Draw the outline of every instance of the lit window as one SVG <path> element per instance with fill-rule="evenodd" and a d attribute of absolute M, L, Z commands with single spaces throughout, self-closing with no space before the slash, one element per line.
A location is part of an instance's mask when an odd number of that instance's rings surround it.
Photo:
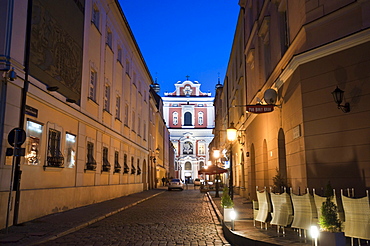
<path fill-rule="evenodd" d="M 62 167 L 64 163 L 64 158 L 60 150 L 61 144 L 61 132 L 54 129 L 49 129 L 48 143 L 47 162 L 47 166 L 58 167 Z"/>
<path fill-rule="evenodd" d="M 66 151 L 66 167 L 68 168 L 72 168 L 75 166 L 76 162 L 76 136 L 72 134 L 68 133 L 66 133 L 66 147 L 65 145 Z"/>
<path fill-rule="evenodd" d="M 110 87 L 109 85 L 105 85 L 104 103 L 104 110 L 107 110 L 105 111 L 109 112 L 110 98 Z"/>
<path fill-rule="evenodd" d="M 42 135 L 43 125 L 37 123 L 32 121 L 27 121 L 27 142 L 25 160 L 27 165 L 38 165 L 40 162 L 40 141 L 42 137 Z"/>
<path fill-rule="evenodd" d="M 198 143 L 198 154 L 201 155 L 205 155 L 205 144 L 203 143 Z"/>

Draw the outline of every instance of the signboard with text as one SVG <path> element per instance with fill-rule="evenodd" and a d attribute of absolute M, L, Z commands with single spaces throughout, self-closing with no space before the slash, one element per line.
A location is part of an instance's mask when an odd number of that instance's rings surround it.
<path fill-rule="evenodd" d="M 261 113 L 265 113 L 272 112 L 274 110 L 274 106 L 276 105 L 262 105 L 256 104 L 258 105 L 246 105 L 246 111 L 250 113 L 254 113 L 258 114 Z"/>

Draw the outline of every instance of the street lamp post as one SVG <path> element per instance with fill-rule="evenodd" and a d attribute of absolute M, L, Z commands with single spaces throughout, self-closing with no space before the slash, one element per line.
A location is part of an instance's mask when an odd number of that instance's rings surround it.
<path fill-rule="evenodd" d="M 229 194 L 231 199 L 233 200 L 233 143 L 236 139 L 237 135 L 237 130 L 234 126 L 234 123 L 232 122 L 227 130 L 227 137 L 230 142 L 230 168 L 229 189 Z"/>

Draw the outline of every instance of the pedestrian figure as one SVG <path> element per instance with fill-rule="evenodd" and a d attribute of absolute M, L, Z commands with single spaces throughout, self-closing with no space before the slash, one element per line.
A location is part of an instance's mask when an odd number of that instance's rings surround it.
<path fill-rule="evenodd" d="M 166 180 L 164 176 L 162 179 L 162 183 L 164 187 L 165 186 L 165 182 Z"/>

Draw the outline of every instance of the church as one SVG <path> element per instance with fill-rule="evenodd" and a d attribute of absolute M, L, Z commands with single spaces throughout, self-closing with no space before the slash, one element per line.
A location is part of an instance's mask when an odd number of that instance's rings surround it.
<path fill-rule="evenodd" d="M 209 160 L 208 147 L 213 138 L 214 118 L 214 108 L 213 104 L 214 98 L 210 93 L 205 93 L 200 90 L 201 84 L 197 81 L 189 81 L 188 76 L 186 81 L 178 81 L 175 85 L 175 91 L 170 93 L 164 93 L 163 102 L 163 112 L 166 125 L 170 133 L 170 139 L 175 148 L 175 173 L 176 177 L 190 183 L 196 178 L 198 178 L 198 170 L 205 166 Z"/>

